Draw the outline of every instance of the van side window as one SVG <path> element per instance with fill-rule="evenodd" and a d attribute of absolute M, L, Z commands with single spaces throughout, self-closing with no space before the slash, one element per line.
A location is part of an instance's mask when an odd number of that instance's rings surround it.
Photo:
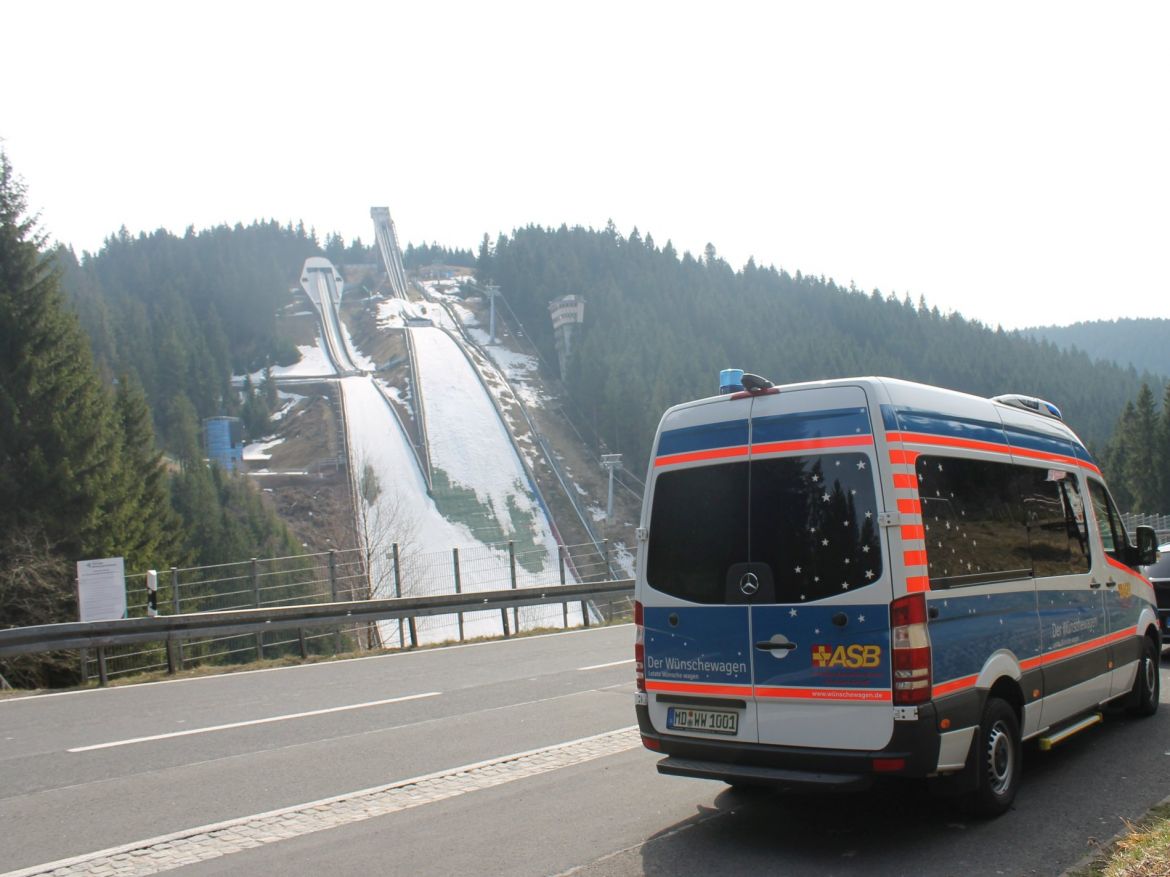
<path fill-rule="evenodd" d="M 1028 532 L 1028 537 L 1035 577 L 1044 577 L 1086 573 L 1090 568 L 1086 523 L 1082 499 L 1077 488 L 1077 477 L 1062 470 L 1045 470 L 1026 467 L 1013 467 L 1021 470 L 1020 488 Z"/>
<path fill-rule="evenodd" d="M 1089 488 L 1101 541 L 1106 553 L 1119 561 L 1123 560 L 1124 548 L 1128 541 L 1123 525 L 1110 497 L 1103 484 L 1095 480 L 1089 480 Z"/>
<path fill-rule="evenodd" d="M 1016 467 L 987 461 L 923 455 L 917 459 L 916 466 L 927 550 L 928 571 L 932 589 L 1025 578 L 1032 576 L 1032 564 L 1023 510 L 1018 498 Z"/>
<path fill-rule="evenodd" d="M 1075 476 L 1061 470 L 1050 470 L 1012 464 L 949 457 L 919 456 L 916 466 L 925 533 L 929 577 L 934 589 L 1024 578 L 1067 575 L 1088 572 L 1090 564 L 1084 511 Z"/>

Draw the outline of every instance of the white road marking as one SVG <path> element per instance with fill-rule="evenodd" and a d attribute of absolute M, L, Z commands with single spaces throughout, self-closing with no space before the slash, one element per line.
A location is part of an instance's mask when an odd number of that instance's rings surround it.
<path fill-rule="evenodd" d="M 376 661 L 392 659 L 406 659 L 458 650 L 517 644 L 547 638 L 595 634 L 626 627 L 632 627 L 632 622 L 598 627 L 579 628 L 549 633 L 472 643 L 465 643 L 442 646 L 429 646 L 413 650 L 392 649 L 383 654 L 366 655 L 359 657 L 275 667 L 221 673 L 212 675 L 160 680 L 123 685 L 21 695 L 0 698 L 0 708 L 13 704 L 41 701 L 45 699 L 83 695 L 113 695 L 119 692 L 129 692 L 153 686 L 213 682 L 220 680 L 266 673 L 280 673 L 315 668 L 328 668 L 361 661 Z"/>
<path fill-rule="evenodd" d="M 642 744 L 636 725 L 584 738 L 508 755 L 352 793 L 190 829 L 50 863 L 8 872 L 0 877 L 32 877 L 66 870 L 71 877 L 155 874 L 284 840 L 381 816 L 568 767 L 638 748 Z"/>
<path fill-rule="evenodd" d="M 578 668 L 579 671 L 586 671 L 628 664 L 633 664 L 635 659 L 631 658 L 629 659 L 621 660 L 612 662 Z"/>
<path fill-rule="evenodd" d="M 165 739 L 284 721 L 403 702 L 439 696 L 442 692 L 429 692 L 412 695 L 297 713 L 179 731 L 90 745 L 68 749 L 68 753 L 79 753 Z"/>

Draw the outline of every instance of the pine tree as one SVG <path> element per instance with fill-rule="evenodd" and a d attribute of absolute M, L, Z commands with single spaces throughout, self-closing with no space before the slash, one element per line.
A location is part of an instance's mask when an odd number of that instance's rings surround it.
<path fill-rule="evenodd" d="M 162 568 L 177 563 L 179 521 L 171 505 L 167 475 L 162 463 L 162 456 L 157 448 L 149 409 L 140 383 L 131 374 L 123 374 L 118 381 L 115 405 L 121 436 L 121 453 L 117 479 L 119 490 L 114 507 L 110 509 L 108 523 L 111 541 L 130 569 Z"/>
<path fill-rule="evenodd" d="M 97 376 L 85 336 L 75 315 L 67 309 L 51 258 L 43 255 L 34 220 L 26 217 L 24 185 L 16 179 L 6 155 L 0 151 L 0 377 L 0 497 L 0 533 L 24 528 L 39 534 L 66 558 L 79 559 L 110 542 L 102 527 L 117 462 L 117 438 L 110 400 Z"/>

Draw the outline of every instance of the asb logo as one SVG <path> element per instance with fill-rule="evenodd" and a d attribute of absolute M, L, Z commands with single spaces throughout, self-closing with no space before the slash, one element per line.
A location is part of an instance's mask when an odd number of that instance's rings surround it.
<path fill-rule="evenodd" d="M 852 669 L 879 667 L 881 656 L 881 648 L 877 645 L 866 645 L 858 644 L 831 646 L 822 644 L 812 646 L 811 655 L 814 667 L 824 669 L 838 667 Z"/>

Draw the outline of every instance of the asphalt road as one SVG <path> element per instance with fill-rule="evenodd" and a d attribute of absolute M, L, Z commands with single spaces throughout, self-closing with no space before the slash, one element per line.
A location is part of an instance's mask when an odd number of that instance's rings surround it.
<path fill-rule="evenodd" d="M 162 837 L 151 853 L 160 863 L 189 861 L 184 874 L 561 874 L 1058 875 L 1170 792 L 1170 708 L 1146 720 L 1112 718 L 1048 753 L 1027 751 L 1024 783 L 1013 811 L 992 823 L 973 822 L 910 785 L 844 798 L 799 798 L 733 793 L 718 784 L 660 776 L 632 733 L 632 627 L 620 627 L 286 669 L 0 702 L 0 870 L 13 871 Z M 75 865 L 76 873 L 102 873 L 97 861 Z M 227 822 L 214 832 L 189 830 Z M 283 817 L 256 817 L 285 807 Z"/>

